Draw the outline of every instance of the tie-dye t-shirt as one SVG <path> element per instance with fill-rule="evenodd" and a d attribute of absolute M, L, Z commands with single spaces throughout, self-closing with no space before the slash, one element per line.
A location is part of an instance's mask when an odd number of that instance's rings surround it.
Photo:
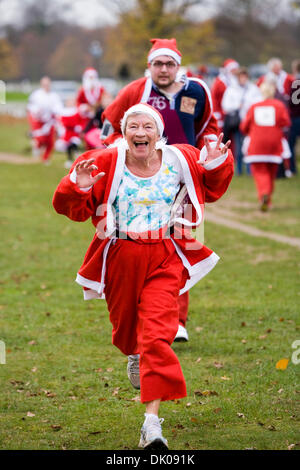
<path fill-rule="evenodd" d="M 117 228 L 123 232 L 131 232 L 138 233 L 157 230 L 166 226 L 170 218 L 171 209 L 179 190 L 182 179 L 182 171 L 179 161 L 175 155 L 167 149 L 163 149 L 161 169 L 154 175 L 146 178 L 136 176 L 125 166 L 124 173 L 119 186 L 116 198 L 113 204 L 115 211 Z"/>

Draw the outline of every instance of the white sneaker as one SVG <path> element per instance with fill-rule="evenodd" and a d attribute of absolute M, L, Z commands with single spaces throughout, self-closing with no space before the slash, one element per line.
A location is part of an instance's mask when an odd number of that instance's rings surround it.
<path fill-rule="evenodd" d="M 165 420 L 162 418 L 159 419 L 156 415 L 151 415 L 146 417 L 145 421 L 141 429 L 141 436 L 139 444 L 139 447 L 146 449 L 145 450 L 159 451 L 168 450 L 168 443 L 166 439 L 162 435 L 161 423 Z"/>
<path fill-rule="evenodd" d="M 135 355 L 128 355 L 127 373 L 129 380 L 134 388 L 139 389 L 140 389 L 140 383 L 139 362 L 139 354 Z"/>
<path fill-rule="evenodd" d="M 174 341 L 179 342 L 187 342 L 189 338 L 188 335 L 186 328 L 179 324 L 178 330 L 176 336 L 175 335 Z"/>

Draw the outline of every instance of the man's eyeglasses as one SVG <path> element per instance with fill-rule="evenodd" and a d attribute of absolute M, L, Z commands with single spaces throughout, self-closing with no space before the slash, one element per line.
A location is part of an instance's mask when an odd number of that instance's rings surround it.
<path fill-rule="evenodd" d="M 166 66 L 168 70 L 169 69 L 174 69 L 177 65 L 175 62 L 171 61 L 167 62 L 155 61 L 156 62 L 152 62 L 152 66 L 156 68 L 163 68 L 163 66 Z"/>

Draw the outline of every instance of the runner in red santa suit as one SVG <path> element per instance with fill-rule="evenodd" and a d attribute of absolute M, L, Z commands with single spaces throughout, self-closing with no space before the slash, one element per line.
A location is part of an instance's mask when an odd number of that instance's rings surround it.
<path fill-rule="evenodd" d="M 125 111 L 131 106 L 140 102 L 149 103 L 162 113 L 165 123 L 165 135 L 169 144 L 186 143 L 193 145 L 201 149 L 204 144 L 204 135 L 211 140 L 216 140 L 218 133 L 218 128 L 213 115 L 212 102 L 210 92 L 206 83 L 199 79 L 182 76 L 180 81 L 175 80 L 179 72 L 181 61 L 181 54 L 176 45 L 176 39 L 151 39 L 152 47 L 148 55 L 148 64 L 149 76 L 137 80 L 129 84 L 118 94 L 116 98 L 105 110 L 102 117 L 104 121 L 101 135 L 106 138 L 104 143 L 109 146 L 121 137 L 120 121 Z M 188 314 L 188 306 L 189 300 L 188 293 L 179 297 L 180 309 L 179 326 L 175 341 L 188 341 L 188 334 L 185 327 Z"/>
<path fill-rule="evenodd" d="M 66 106 L 62 111 L 58 119 L 60 125 L 58 127 L 58 138 L 55 143 L 55 149 L 60 152 L 65 152 L 67 155 L 67 159 L 64 165 L 68 170 L 72 166 L 76 153 L 79 149 L 80 145 L 82 144 L 81 135 L 86 122 L 85 117 L 81 115 L 73 99 L 67 101 Z"/>
<path fill-rule="evenodd" d="M 287 178 L 291 176 L 291 172 L 289 168 L 289 161 L 291 154 L 288 143 L 283 133 L 290 127 L 291 123 L 286 107 L 282 102 L 274 98 L 276 89 L 274 84 L 264 81 L 260 87 L 264 100 L 257 103 L 251 106 L 244 120 L 240 126 L 241 131 L 247 136 L 244 141 L 243 147 L 244 161 L 250 164 L 252 174 L 254 178 L 261 210 L 265 212 L 271 207 L 271 199 L 274 189 L 274 184 L 279 165 L 283 161 Z"/>
<path fill-rule="evenodd" d="M 210 144 L 208 140 L 201 151 L 187 144 L 166 145 L 161 139 L 164 129 L 163 118 L 157 110 L 147 104 L 138 104 L 127 110 L 122 121 L 122 130 L 124 137 L 114 148 L 86 152 L 76 160 L 68 175 L 63 178 L 54 195 L 53 204 L 56 211 L 75 221 L 85 221 L 91 217 L 97 230 L 77 276 L 77 282 L 84 287 L 85 299 L 101 298 L 105 295 L 112 325 L 112 342 L 135 363 L 135 370 L 128 368 L 128 376 L 133 386 L 141 389 L 141 402 L 146 405 L 145 421 L 141 430 L 140 446 L 152 450 L 162 450 L 167 448 L 167 440 L 162 436 L 161 423 L 158 414 L 161 401 L 178 399 L 186 396 L 186 385 L 178 359 L 171 346 L 178 328 L 178 295 L 191 287 L 210 271 L 216 264 L 220 257 L 190 235 L 192 228 L 198 226 L 203 219 L 204 203 L 216 201 L 227 189 L 233 174 L 233 156 L 228 148 L 230 143 L 222 144 L 222 133 L 216 142 Z M 191 210 L 178 211 L 176 200 L 184 191 Z"/>
<path fill-rule="evenodd" d="M 90 67 L 84 71 L 82 79 L 82 85 L 79 90 L 77 95 L 76 102 L 80 115 L 85 117 L 85 120 L 83 130 L 83 134 L 87 149 L 94 148 L 94 137 L 93 135 L 96 130 L 102 127 L 102 123 L 101 116 L 104 109 L 112 100 L 111 96 L 103 87 L 99 79 L 98 73 L 95 69 Z"/>
<path fill-rule="evenodd" d="M 61 112 L 63 108 L 63 105 L 57 93 L 51 92 L 51 81 L 49 77 L 45 76 L 40 81 L 40 88 L 34 91 L 29 97 L 29 101 L 27 107 L 28 119 L 30 124 L 31 130 L 30 134 L 33 140 L 33 155 L 39 155 L 43 163 L 48 164 L 50 159 L 51 153 L 54 147 L 57 117 Z"/>
<path fill-rule="evenodd" d="M 237 85 L 237 80 L 236 75 L 238 71 L 239 67 L 239 63 L 230 58 L 225 60 L 223 66 L 220 70 L 219 74 L 212 83 L 211 90 L 212 99 L 213 103 L 214 115 L 218 123 L 219 128 L 222 130 L 224 125 L 224 113 L 222 105 L 222 101 L 225 91 L 228 87 Z"/>

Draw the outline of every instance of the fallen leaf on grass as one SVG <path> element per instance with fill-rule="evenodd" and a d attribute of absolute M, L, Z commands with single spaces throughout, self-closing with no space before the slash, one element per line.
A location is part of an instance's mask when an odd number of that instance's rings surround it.
<path fill-rule="evenodd" d="M 237 413 L 237 415 L 239 418 L 243 418 L 244 420 L 245 416 L 243 413 Z"/>
<path fill-rule="evenodd" d="M 285 390 L 281 388 L 281 389 L 278 390 L 279 395 L 280 394 Z"/>
<path fill-rule="evenodd" d="M 49 398 L 54 398 L 56 395 L 56 393 L 45 390 L 43 390 L 44 394 Z"/>
<path fill-rule="evenodd" d="M 194 423 L 198 423 L 198 419 L 193 417 L 192 418 L 191 416 L 190 421 Z"/>
<path fill-rule="evenodd" d="M 203 327 L 196 327 L 195 330 L 197 332 L 201 332 L 203 329 Z"/>
<path fill-rule="evenodd" d="M 276 431 L 276 430 L 275 426 L 271 425 L 266 428 L 271 431 Z"/>
<path fill-rule="evenodd" d="M 266 334 L 265 335 L 261 335 L 260 334 L 259 339 L 264 339 L 268 336 Z"/>
<path fill-rule="evenodd" d="M 295 446 L 295 444 L 291 444 L 290 445 L 289 444 L 287 448 L 289 449 L 287 450 L 292 450 Z"/>
<path fill-rule="evenodd" d="M 224 367 L 222 363 L 215 361 L 214 363 L 214 367 L 218 369 L 219 369 Z"/>
<path fill-rule="evenodd" d="M 27 417 L 34 417 L 35 415 L 35 414 L 29 411 L 27 413 Z"/>
<path fill-rule="evenodd" d="M 36 341 L 34 340 L 32 340 L 27 343 L 30 345 L 35 345 L 36 343 Z"/>
<path fill-rule="evenodd" d="M 101 431 L 93 431 L 95 432 L 90 432 L 87 434 L 92 435 L 96 435 L 101 433 Z"/>
<path fill-rule="evenodd" d="M 193 392 L 197 395 L 202 396 L 218 396 L 218 393 L 216 391 L 206 390 L 205 391 L 201 392 L 203 391 L 197 391 Z"/>
<path fill-rule="evenodd" d="M 54 431 L 58 431 L 62 429 L 62 426 L 60 425 L 51 425 L 51 427 Z"/>
<path fill-rule="evenodd" d="M 196 363 L 199 363 L 202 359 L 200 356 L 198 359 L 197 357 Z"/>
<path fill-rule="evenodd" d="M 213 410 L 215 414 L 216 413 L 217 414 L 218 413 L 223 409 L 219 407 L 220 408 L 217 408 Z"/>
<path fill-rule="evenodd" d="M 276 363 L 276 369 L 281 370 L 285 370 L 287 368 L 289 361 L 289 359 L 284 358 L 280 360 Z"/>
<path fill-rule="evenodd" d="M 241 341 L 244 345 L 245 343 L 246 345 L 247 341 L 246 339 L 242 339 Z"/>
<path fill-rule="evenodd" d="M 102 397 L 98 398 L 98 400 L 99 402 L 104 401 L 107 399 L 105 397 Z"/>
<path fill-rule="evenodd" d="M 30 370 L 34 373 L 37 371 L 37 367 L 34 367 Z"/>
<path fill-rule="evenodd" d="M 133 398 L 129 401 L 140 402 L 140 396 L 137 396 Z"/>
<path fill-rule="evenodd" d="M 221 380 L 227 380 L 225 381 L 231 380 L 231 378 L 224 376 L 223 377 L 222 375 Z"/>

